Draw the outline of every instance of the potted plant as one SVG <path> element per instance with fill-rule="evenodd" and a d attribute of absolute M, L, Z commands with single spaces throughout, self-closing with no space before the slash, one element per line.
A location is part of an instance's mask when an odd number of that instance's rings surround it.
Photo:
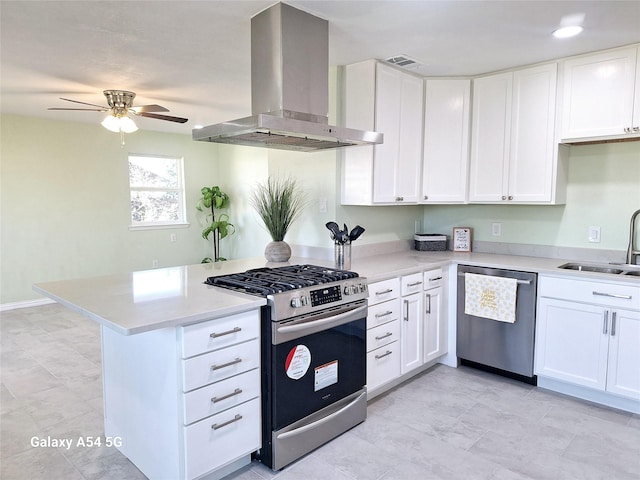
<path fill-rule="evenodd" d="M 251 202 L 263 222 L 273 241 L 268 244 L 265 249 L 265 258 L 271 262 L 286 262 L 291 256 L 291 248 L 284 240 L 287 232 L 291 225 L 300 215 L 305 205 L 305 196 L 293 178 L 279 179 L 268 177 L 266 184 L 258 184 L 252 196 Z"/>
<path fill-rule="evenodd" d="M 226 214 L 220 214 L 216 220 L 215 210 L 228 207 L 230 197 L 217 186 L 211 187 L 204 187 L 200 190 L 203 196 L 197 201 L 196 208 L 198 211 L 206 213 L 205 221 L 207 222 L 208 226 L 202 230 L 202 238 L 208 239 L 209 235 L 213 235 L 213 258 L 209 257 L 205 257 L 201 263 L 206 263 L 222 261 L 227 259 L 220 256 L 219 248 L 220 239 L 225 238 L 226 236 L 235 232 L 235 228 L 233 224 L 229 223 L 229 216 Z"/>

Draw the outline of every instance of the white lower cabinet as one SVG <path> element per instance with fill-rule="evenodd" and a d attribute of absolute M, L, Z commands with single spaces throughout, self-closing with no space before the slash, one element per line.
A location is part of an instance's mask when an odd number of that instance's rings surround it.
<path fill-rule="evenodd" d="M 546 378 L 634 400 L 640 401 L 640 309 L 640 286 L 541 277 L 539 281 L 539 295 L 536 334 L 535 372 L 539 378 L 539 384 L 543 384 Z M 640 412 L 640 402 L 636 406 Z"/>
<path fill-rule="evenodd" d="M 443 312 L 443 287 L 436 287 L 425 291 L 424 304 L 423 349 L 423 362 L 426 363 L 439 357 L 446 353 L 447 337 L 446 321 Z"/>
<path fill-rule="evenodd" d="M 402 374 L 406 373 L 422 365 L 423 361 L 423 340 L 422 293 L 417 293 L 402 297 L 402 307 L 403 311 L 402 315 L 401 328 L 402 356 Z"/>
<path fill-rule="evenodd" d="M 398 277 L 383 281 L 374 283 L 368 286 L 370 297 L 370 302 L 367 319 L 367 392 L 375 392 L 378 388 L 400 376 L 401 370 L 400 333 L 400 305 L 399 301 L 400 283 Z"/>
<path fill-rule="evenodd" d="M 150 479 L 190 480 L 202 477 L 219 478 L 250 462 L 250 454 L 261 447 L 260 314 L 255 310 L 182 327 L 170 327 L 126 337 L 102 326 L 102 342 L 105 416 L 105 436 L 121 439 L 120 450 Z"/>

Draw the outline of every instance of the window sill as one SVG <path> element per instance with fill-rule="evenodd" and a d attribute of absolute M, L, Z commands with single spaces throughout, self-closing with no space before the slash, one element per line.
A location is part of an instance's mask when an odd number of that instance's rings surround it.
<path fill-rule="evenodd" d="M 152 224 L 129 225 L 129 230 L 133 231 L 144 230 L 167 229 L 187 228 L 190 227 L 190 223 L 156 223 Z"/>

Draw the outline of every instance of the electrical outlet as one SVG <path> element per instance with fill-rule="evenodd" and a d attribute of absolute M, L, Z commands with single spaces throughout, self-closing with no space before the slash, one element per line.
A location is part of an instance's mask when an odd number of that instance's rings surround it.
<path fill-rule="evenodd" d="M 600 243 L 601 239 L 601 227 L 599 226 L 589 226 L 588 231 L 588 241 L 592 243 Z"/>
<path fill-rule="evenodd" d="M 158 268 L 159 264 L 158 260 L 157 259 L 153 259 L 152 262 L 152 268 Z"/>
<path fill-rule="evenodd" d="M 502 224 L 500 223 L 492 223 L 492 231 L 491 229 L 492 236 L 501 236 L 501 232 Z"/>
<path fill-rule="evenodd" d="M 177 237 L 175 233 L 171 233 L 173 234 L 170 234 L 170 242 L 175 242 L 177 241 Z"/>
<path fill-rule="evenodd" d="M 318 202 L 319 206 L 319 213 L 327 213 L 328 209 L 328 199 L 325 197 L 321 197 Z"/>

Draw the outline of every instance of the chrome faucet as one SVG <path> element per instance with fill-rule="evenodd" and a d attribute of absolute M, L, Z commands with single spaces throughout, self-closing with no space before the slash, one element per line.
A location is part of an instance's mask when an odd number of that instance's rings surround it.
<path fill-rule="evenodd" d="M 636 226 L 636 220 L 640 213 L 640 209 L 634 212 L 631 217 L 630 224 L 629 242 L 626 257 L 626 264 L 635 264 L 634 257 L 640 255 L 640 250 L 634 247 L 634 241 Z"/>

